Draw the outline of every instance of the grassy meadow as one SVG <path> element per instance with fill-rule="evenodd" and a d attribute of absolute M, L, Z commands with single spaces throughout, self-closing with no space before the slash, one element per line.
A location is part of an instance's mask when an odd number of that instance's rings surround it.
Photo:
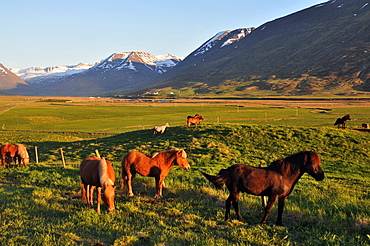
<path fill-rule="evenodd" d="M 0 169 L 0 245 L 370 245 L 370 132 L 360 132 L 361 123 L 370 123 L 370 102 L 293 101 L 185 101 L 165 102 L 153 101 L 131 102 L 100 98 L 67 98 L 62 100 L 39 98 L 9 97 L 0 97 L 0 144 L 25 143 L 32 158 L 29 167 Z M 259 223 L 263 214 L 259 197 L 242 194 L 239 203 L 244 222 L 237 221 L 233 209 L 231 215 L 232 221 L 224 222 L 224 202 L 229 194 L 226 188 L 217 191 L 198 171 L 215 174 L 222 168 L 238 163 L 255 166 L 266 165 L 275 160 L 304 149 L 313 150 L 320 155 L 326 178 L 320 182 L 305 174 L 300 180 L 287 201 L 283 217 L 284 227 L 274 225 L 277 213 L 277 203 L 268 220 L 268 225 L 261 227 Z M 133 185 L 134 197 L 129 197 L 119 188 L 120 158 L 129 151 L 137 150 L 149 155 L 155 152 L 175 147 L 185 148 L 192 169 L 186 172 L 178 167 L 173 167 L 165 182 L 164 199 L 154 200 L 154 178 L 136 176 Z M 101 216 L 79 199 L 80 192 L 79 163 L 85 158 L 94 155 L 95 149 L 113 163 L 117 179 L 116 200 L 116 212 L 108 213 L 104 203 Z M 202 114 L 206 119 L 198 127 L 186 128 L 185 123 L 186 115 Z M 338 129 L 332 125 L 336 119 L 350 113 L 352 120 L 347 123 L 347 129 Z M 162 135 L 153 137 L 151 129 L 167 122 L 172 126 Z M 63 149 L 67 167 L 62 166 L 59 148 Z M 35 159 L 35 146 L 38 153 L 38 164 Z"/>

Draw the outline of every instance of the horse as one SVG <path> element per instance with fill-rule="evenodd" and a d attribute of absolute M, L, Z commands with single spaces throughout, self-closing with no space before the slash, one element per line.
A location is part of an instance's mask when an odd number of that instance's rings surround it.
<path fill-rule="evenodd" d="M 23 163 L 23 166 L 27 166 L 29 162 L 29 155 L 26 148 L 23 144 L 17 144 L 17 150 L 16 157 L 18 164 L 19 168 Z"/>
<path fill-rule="evenodd" d="M 5 169 L 6 166 L 7 168 L 7 163 L 10 168 L 12 162 L 14 162 L 15 165 L 16 163 L 17 146 L 16 145 L 6 144 L 2 146 L 1 146 L 0 150 L 1 160 L 1 165 L 3 165 Z"/>
<path fill-rule="evenodd" d="M 267 167 L 254 167 L 241 164 L 237 164 L 225 169 L 221 169 L 216 177 L 211 175 L 201 172 L 208 180 L 214 184 L 216 188 L 221 188 L 225 183 L 230 193 L 226 201 L 225 221 L 230 220 L 230 209 L 233 204 L 238 220 L 243 221 L 238 208 L 239 192 L 244 192 L 258 196 L 268 196 L 268 200 L 262 220 L 261 225 L 265 224 L 275 202 L 278 200 L 278 213 L 276 225 L 282 225 L 282 216 L 285 202 L 287 198 L 291 193 L 295 185 L 302 175 L 306 172 L 318 181 L 324 180 L 324 173 L 320 166 L 320 158 L 318 154 L 312 151 L 305 150 L 291 155 L 285 158 L 273 162 Z"/>
<path fill-rule="evenodd" d="M 341 125 L 343 130 L 344 128 L 345 130 L 346 121 L 351 120 L 350 115 L 348 114 L 342 117 L 343 118 L 338 118 L 334 124 L 335 125 L 333 126 L 338 125 L 338 129 L 339 129 Z"/>
<path fill-rule="evenodd" d="M 159 133 L 162 134 L 164 133 L 166 128 L 171 126 L 168 124 L 170 123 L 166 123 L 161 126 L 155 126 L 153 129 L 153 135 L 155 135 Z"/>
<path fill-rule="evenodd" d="M 84 159 L 80 165 L 80 175 L 82 183 L 81 188 L 81 193 L 82 201 L 87 201 L 89 207 L 93 207 L 93 193 L 96 186 L 97 188 L 97 213 L 100 214 L 101 193 L 101 189 L 104 189 L 105 200 L 107 204 L 108 208 L 108 212 L 113 212 L 115 208 L 114 204 L 115 188 L 114 181 L 115 183 L 115 174 L 112 165 L 109 161 L 104 158 L 101 159 L 97 157 L 90 157 L 85 159 Z"/>
<path fill-rule="evenodd" d="M 137 172 L 142 176 L 153 177 L 155 178 L 156 186 L 156 193 L 155 198 L 163 198 L 162 189 L 164 185 L 164 181 L 170 170 L 174 165 L 177 165 L 185 170 L 189 170 L 190 166 L 187 160 L 187 155 L 185 150 L 176 148 L 155 153 L 152 157 L 150 157 L 137 151 L 132 151 L 122 157 L 122 168 L 121 189 L 124 189 L 126 183 L 127 184 L 128 194 L 130 196 L 134 196 L 132 189 L 132 180 Z"/>
<path fill-rule="evenodd" d="M 197 127 L 197 126 L 200 122 L 200 121 L 204 120 L 204 117 L 201 115 L 196 114 L 194 117 L 190 116 L 187 117 L 186 123 L 187 127 L 191 127 L 189 126 L 194 125 Z"/>

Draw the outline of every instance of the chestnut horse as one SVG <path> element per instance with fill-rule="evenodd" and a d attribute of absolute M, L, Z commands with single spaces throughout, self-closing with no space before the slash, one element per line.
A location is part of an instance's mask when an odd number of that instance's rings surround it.
<path fill-rule="evenodd" d="M 266 167 L 256 167 L 240 164 L 233 165 L 227 169 L 221 169 L 217 176 L 213 176 L 202 172 L 205 177 L 214 184 L 216 188 L 221 188 L 225 183 L 230 193 L 226 201 L 226 207 L 225 220 L 230 219 L 230 209 L 233 204 L 238 220 L 243 221 L 238 208 L 239 192 L 244 192 L 258 196 L 268 196 L 268 200 L 264 215 L 260 224 L 265 224 L 275 202 L 278 200 L 278 208 L 277 225 L 282 225 L 282 216 L 285 202 L 297 182 L 301 177 L 306 172 L 318 181 L 324 180 L 324 173 L 320 166 L 320 158 L 317 153 L 310 151 L 302 151 L 279 160 L 272 162 L 270 166 Z"/>
<path fill-rule="evenodd" d="M 190 116 L 187 117 L 187 119 L 186 123 L 187 127 L 191 127 L 189 126 L 194 125 L 197 127 L 197 126 L 200 122 L 200 121 L 204 120 L 204 117 L 201 115 L 196 114 L 194 117 Z"/>
<path fill-rule="evenodd" d="M 23 166 L 27 166 L 29 162 L 29 155 L 26 148 L 23 144 L 18 144 L 17 147 L 17 151 L 16 156 L 19 168 L 23 163 Z"/>
<path fill-rule="evenodd" d="M 93 193 L 96 186 L 97 188 L 97 211 L 100 215 L 101 189 L 104 189 L 104 194 L 106 203 L 108 207 L 108 211 L 111 212 L 115 209 L 114 205 L 115 185 L 114 186 L 115 178 L 115 174 L 112 166 L 110 162 L 104 158 L 101 159 L 97 157 L 90 157 L 83 160 L 80 166 L 80 175 L 82 183 L 81 188 L 81 192 L 82 200 L 87 202 L 89 207 L 93 206 Z"/>
<path fill-rule="evenodd" d="M 125 155 L 122 159 L 122 170 L 121 189 L 124 189 L 125 183 L 127 184 L 128 192 L 128 196 L 134 196 L 132 189 L 132 180 L 137 172 L 138 173 L 143 176 L 154 177 L 156 182 L 156 193 L 155 198 L 162 198 L 162 189 L 164 184 L 164 180 L 173 166 L 176 165 L 186 170 L 190 170 L 190 166 L 187 160 L 187 156 L 186 152 L 182 149 L 174 149 L 158 152 L 151 157 L 136 151 L 132 151 Z"/>
<path fill-rule="evenodd" d="M 1 160 L 1 165 L 4 165 L 2 166 L 7 167 L 7 163 L 10 168 L 12 162 L 14 162 L 15 165 L 16 163 L 17 147 L 16 145 L 6 144 L 2 146 L 1 146 L 0 150 Z"/>
<path fill-rule="evenodd" d="M 346 121 L 351 120 L 350 115 L 348 114 L 342 117 L 343 118 L 338 118 L 334 124 L 335 125 L 333 126 L 338 125 L 338 129 L 339 129 L 341 125 L 343 130 L 344 128 L 345 130 Z"/>

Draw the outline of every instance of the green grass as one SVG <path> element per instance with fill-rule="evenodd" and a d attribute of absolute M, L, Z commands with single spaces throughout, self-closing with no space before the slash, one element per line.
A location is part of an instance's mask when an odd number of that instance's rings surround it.
<path fill-rule="evenodd" d="M 246 107 L 239 108 L 222 105 L 121 106 L 108 104 L 74 106 L 76 112 L 70 112 L 70 106 L 32 103 L 23 104 L 1 114 L 1 124 L 9 122 L 19 122 L 13 129 L 0 130 L 0 141 L 4 143 L 23 143 L 28 147 L 32 163 L 27 167 L 20 168 L 0 169 L 0 244 L 13 245 L 94 245 L 98 243 L 105 245 L 370 245 L 370 239 L 370 161 L 370 134 L 352 130 L 357 123 L 362 121 L 352 120 L 346 130 L 334 128 L 332 118 L 341 117 L 342 113 L 351 112 L 352 119 L 365 118 L 369 108 L 344 106 L 327 108 L 329 113 L 317 113 L 310 109 L 299 109 L 297 118 L 295 108 Z M 240 195 L 240 207 L 245 223 L 237 221 L 233 210 L 231 214 L 233 221 L 224 222 L 224 202 L 228 195 L 227 189 L 217 190 L 200 174 L 202 170 L 215 175 L 220 169 L 238 163 L 256 166 L 260 164 L 267 165 L 272 161 L 304 149 L 314 150 L 320 155 L 326 178 L 321 183 L 306 174 L 301 178 L 287 202 L 283 216 L 285 227 L 273 226 L 277 213 L 277 203 L 269 217 L 267 226 L 258 226 L 263 214 L 260 204 L 260 198 L 245 194 Z M 187 172 L 175 166 L 165 180 L 164 200 L 154 200 L 154 179 L 140 176 L 135 177 L 133 189 L 136 197 L 128 197 L 118 187 L 116 191 L 116 211 L 108 214 L 106 205 L 102 204 L 102 215 L 98 214 L 79 199 L 79 164 L 83 158 L 94 155 L 96 149 L 114 164 L 117 180 L 120 176 L 120 158 L 129 151 L 134 149 L 147 154 L 174 147 L 185 148 L 189 156 L 191 170 Z M 140 117 L 146 122 L 163 122 L 158 115 L 168 119 L 171 126 L 163 135 L 153 136 L 149 126 L 142 128 L 129 128 L 134 123 L 141 124 Z M 206 120 L 197 128 L 185 128 L 183 117 L 197 112 L 206 116 Z M 60 117 L 64 122 L 22 123 L 25 117 Z M 258 120 L 234 120 L 217 122 L 215 115 L 236 119 L 241 113 Z M 63 148 L 67 166 L 63 168 L 58 149 Z M 81 110 L 95 114 L 95 121 L 82 114 Z M 40 164 L 35 164 L 35 145 L 38 149 Z M 265 116 L 265 112 L 272 117 L 280 117 L 286 120 L 272 120 Z M 113 130 L 102 130 L 111 123 Z M 131 122 L 124 120 L 130 118 L 136 119 Z"/>

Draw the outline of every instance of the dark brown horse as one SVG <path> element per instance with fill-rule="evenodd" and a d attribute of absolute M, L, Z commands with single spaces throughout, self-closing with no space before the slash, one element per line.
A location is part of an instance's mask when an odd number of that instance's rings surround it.
<path fill-rule="evenodd" d="M 238 208 L 239 192 L 245 192 L 253 195 L 262 196 L 268 196 L 268 200 L 264 215 L 261 224 L 265 224 L 275 202 L 278 200 L 278 208 L 277 225 L 282 225 L 282 216 L 285 202 L 288 196 L 293 190 L 294 186 L 301 177 L 306 172 L 318 181 L 324 180 L 324 173 L 320 166 L 320 158 L 314 151 L 302 151 L 279 160 L 272 162 L 270 166 L 266 167 L 256 167 L 240 164 L 233 165 L 227 169 L 221 169 L 217 176 L 213 176 L 202 172 L 202 174 L 218 188 L 226 184 L 230 194 L 226 201 L 226 207 L 225 220 L 230 219 L 230 209 L 233 204 L 238 220 L 243 221 Z"/>
<path fill-rule="evenodd" d="M 26 148 L 23 144 L 19 144 L 15 146 L 17 146 L 17 150 L 16 157 L 18 164 L 19 167 L 23 165 L 23 166 L 27 166 L 29 162 L 29 155 Z"/>
<path fill-rule="evenodd" d="M 200 121 L 204 120 L 204 117 L 201 115 L 196 114 L 194 117 L 190 116 L 187 117 L 187 119 L 186 123 L 187 127 L 191 127 L 189 126 L 194 125 L 197 127 L 197 126 L 200 122 Z"/>
<path fill-rule="evenodd" d="M 351 120 L 350 115 L 348 114 L 342 117 L 343 118 L 338 118 L 334 124 L 335 125 L 333 126 L 338 125 L 338 130 L 340 127 L 341 125 L 343 130 L 344 129 L 346 128 L 345 126 L 347 121 L 350 120 Z"/>
<path fill-rule="evenodd" d="M 126 182 L 128 190 L 128 196 L 134 196 L 132 189 L 132 180 L 137 172 L 138 173 L 143 176 L 154 177 L 156 182 L 156 193 L 155 198 L 162 198 L 162 189 L 164 184 L 164 180 L 173 166 L 176 165 L 186 170 L 190 170 L 190 166 L 187 160 L 187 156 L 186 152 L 182 149 L 172 149 L 170 150 L 162 151 L 156 153 L 151 157 L 136 151 L 132 151 L 130 152 L 122 158 L 122 172 L 121 187 L 123 190 Z"/>
<path fill-rule="evenodd" d="M 14 164 L 16 164 L 16 160 L 17 150 L 18 149 L 16 145 L 6 144 L 2 146 L 1 146 L 0 150 L 1 160 L 1 165 L 3 165 L 5 167 L 10 167 L 12 162 L 14 162 Z"/>
<path fill-rule="evenodd" d="M 87 202 L 89 207 L 93 206 L 93 193 L 96 186 L 97 188 L 97 211 L 100 215 L 101 189 L 104 189 L 104 194 L 106 202 L 108 207 L 108 211 L 111 212 L 115 209 L 114 205 L 115 185 L 114 186 L 115 178 L 115 174 L 111 163 L 103 158 L 102 159 L 95 157 L 90 157 L 83 160 L 80 166 L 80 175 L 82 183 L 81 188 L 81 192 L 82 200 Z"/>

